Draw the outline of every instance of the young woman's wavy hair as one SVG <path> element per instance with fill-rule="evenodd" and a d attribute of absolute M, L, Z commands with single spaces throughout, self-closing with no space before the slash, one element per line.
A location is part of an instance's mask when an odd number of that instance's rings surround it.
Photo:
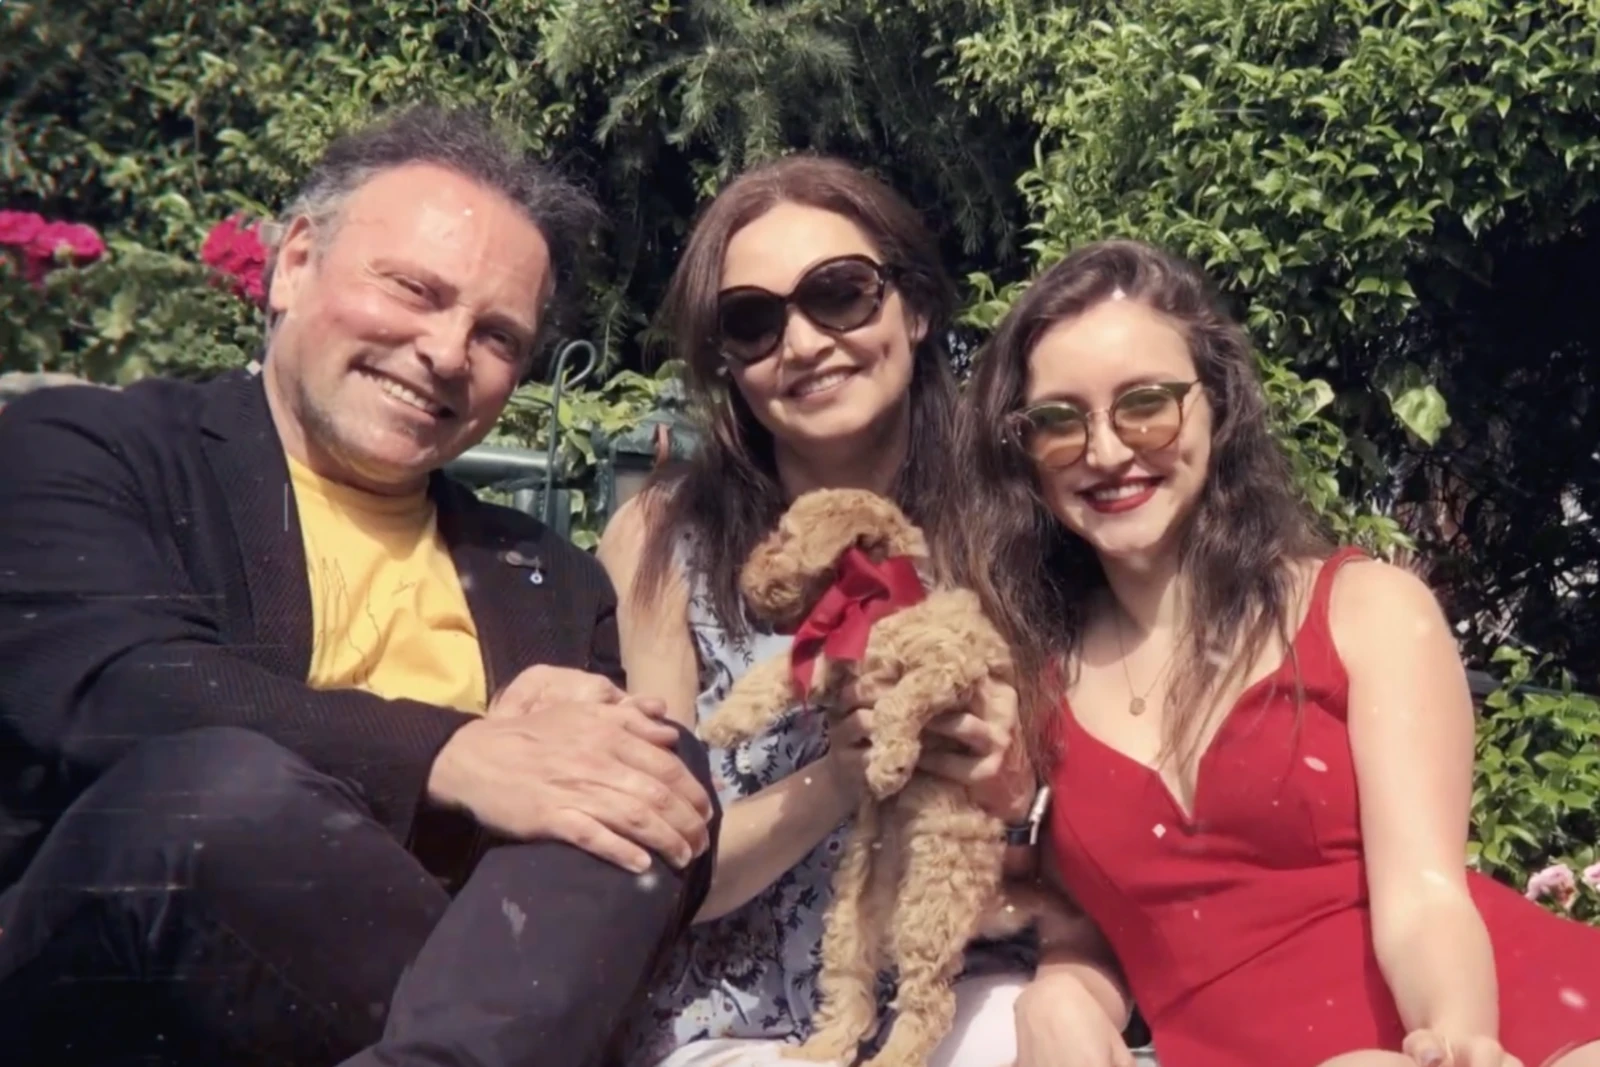
<path fill-rule="evenodd" d="M 958 393 L 946 345 L 955 303 L 953 286 L 942 267 L 938 243 L 915 210 L 888 186 L 846 162 L 824 157 L 796 155 L 757 167 L 738 177 L 707 206 L 672 277 L 659 318 L 673 355 L 686 362 L 688 390 L 704 433 L 702 444 L 688 462 L 663 471 L 646 491 L 654 514 L 632 594 L 644 600 L 660 592 L 685 533 L 694 554 L 687 563 L 707 581 L 713 614 L 735 635 L 749 631 L 737 583 L 739 569 L 757 542 L 769 532 L 788 504 L 777 477 L 772 435 L 759 423 L 727 373 L 718 343 L 717 304 L 725 253 L 733 235 L 779 204 L 792 203 L 843 215 L 861 229 L 883 261 L 899 269 L 893 284 L 910 312 L 927 324 L 924 338 L 914 349 L 909 401 L 910 433 L 908 457 L 890 493 L 912 521 L 922 526 L 934 547 L 948 543 L 946 509 L 959 472 L 953 453 Z"/>
<path fill-rule="evenodd" d="M 1275 635 L 1289 645 L 1297 592 L 1291 561 L 1326 555 L 1329 549 L 1294 483 L 1286 457 L 1270 431 L 1265 399 L 1248 336 L 1226 311 L 1202 272 L 1174 255 L 1140 242 L 1121 240 L 1090 244 L 1075 251 L 1032 283 L 981 351 L 962 413 L 963 450 L 975 475 L 958 575 L 978 592 L 1017 655 L 1023 719 L 1035 758 L 1046 766 L 1055 757 L 1061 698 L 1087 622 L 1087 607 L 1106 580 L 1092 548 L 1062 525 L 1044 503 L 1033 464 L 1000 432 L 1007 415 L 1024 407 L 1032 352 L 1047 330 L 1120 293 L 1159 312 L 1183 331 L 1213 415 L 1210 467 L 1181 539 L 1184 623 L 1168 699 L 1163 756 L 1184 762 L 1193 757 L 1211 700 L 1240 680 Z"/>

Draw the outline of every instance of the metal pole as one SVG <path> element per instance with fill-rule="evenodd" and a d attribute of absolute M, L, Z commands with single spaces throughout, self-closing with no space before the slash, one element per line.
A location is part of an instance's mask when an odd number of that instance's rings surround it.
<path fill-rule="evenodd" d="M 542 519 L 547 526 L 554 526 L 555 504 L 555 479 L 557 468 L 560 427 L 559 414 L 563 390 L 565 386 L 577 387 L 596 370 L 599 359 L 598 351 L 589 341 L 578 339 L 567 342 L 559 349 L 554 362 L 551 396 L 549 403 L 550 414 L 549 437 L 547 452 L 548 463 L 542 493 Z M 566 379 L 566 364 L 573 351 L 580 348 L 587 350 L 587 360 L 568 382 Z"/>

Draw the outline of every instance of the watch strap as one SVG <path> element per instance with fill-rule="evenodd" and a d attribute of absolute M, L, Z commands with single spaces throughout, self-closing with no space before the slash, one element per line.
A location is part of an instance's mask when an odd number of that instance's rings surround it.
<path fill-rule="evenodd" d="M 1021 823 L 1005 826 L 1003 833 L 1004 842 L 1009 846 L 1022 847 L 1030 847 L 1037 844 L 1041 828 L 1051 800 L 1051 790 L 1049 784 L 1041 784 L 1036 793 L 1034 800 L 1026 817 Z"/>

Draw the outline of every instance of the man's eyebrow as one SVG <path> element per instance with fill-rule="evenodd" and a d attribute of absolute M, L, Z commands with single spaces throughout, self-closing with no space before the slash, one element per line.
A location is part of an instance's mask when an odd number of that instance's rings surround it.
<path fill-rule="evenodd" d="M 420 262 L 381 256 L 372 259 L 371 267 L 381 273 L 398 273 L 410 276 L 447 296 L 454 297 L 458 291 L 456 287 L 434 271 Z"/>
<path fill-rule="evenodd" d="M 537 331 L 536 325 L 504 312 L 498 311 L 488 311 L 477 318 L 480 325 L 498 329 L 503 329 L 518 339 L 519 343 L 525 346 L 531 344 Z"/>
<path fill-rule="evenodd" d="M 380 271 L 394 271 L 410 275 L 437 291 L 442 297 L 453 300 L 458 296 L 458 288 L 431 269 L 420 263 L 379 257 L 373 261 L 373 267 Z M 490 310 L 477 316 L 475 321 L 481 326 L 505 330 L 525 345 L 531 344 L 537 332 L 537 324 L 504 311 Z"/>

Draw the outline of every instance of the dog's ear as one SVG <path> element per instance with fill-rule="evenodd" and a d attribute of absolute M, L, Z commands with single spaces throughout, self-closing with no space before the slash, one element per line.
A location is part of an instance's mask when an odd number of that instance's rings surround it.
<path fill-rule="evenodd" d="M 781 520 L 779 525 L 756 546 L 743 566 L 740 576 L 740 589 L 752 611 L 762 620 L 781 626 L 799 619 L 809 607 L 811 578 L 800 557 L 793 549 L 793 533 Z"/>

